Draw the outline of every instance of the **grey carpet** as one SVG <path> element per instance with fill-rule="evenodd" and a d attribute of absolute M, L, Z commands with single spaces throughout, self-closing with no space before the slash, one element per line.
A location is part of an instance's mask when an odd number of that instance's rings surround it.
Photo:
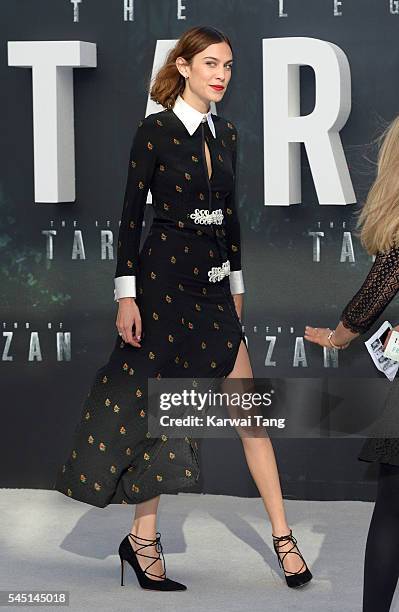
<path fill-rule="evenodd" d="M 30 489 L 0 489 L 1 589 L 69 590 L 70 596 L 70 610 L 136 611 L 141 612 L 185 610 L 217 611 L 318 612 L 324 611 L 361 612 L 362 569 L 365 540 L 373 506 L 370 502 L 350 502 L 286 501 L 289 522 L 314 576 L 314 581 L 299 590 L 287 589 L 272 548 L 270 528 L 261 499 L 185 493 L 177 496 L 165 495 L 161 498 L 158 528 L 162 536 L 168 576 L 187 584 L 188 591 L 175 593 L 160 593 L 139 589 L 132 568 L 125 566 L 125 587 L 120 587 L 120 564 L 117 552 L 119 543 L 130 529 L 135 506 L 114 505 L 99 509 L 66 497 L 59 492 Z M 395 595 L 392 611 L 399 611 L 399 598 Z M 54 606 L 45 606 L 49 610 L 60 609 Z"/>

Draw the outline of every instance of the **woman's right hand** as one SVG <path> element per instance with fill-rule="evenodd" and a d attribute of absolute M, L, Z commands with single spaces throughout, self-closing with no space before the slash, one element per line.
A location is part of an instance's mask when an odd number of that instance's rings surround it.
<path fill-rule="evenodd" d="M 134 298 L 130 297 L 123 298 L 119 298 L 119 307 L 116 322 L 116 326 L 120 335 L 125 343 L 128 343 L 136 347 L 141 348 L 140 342 L 142 330 L 142 325 L 140 312 Z M 135 333 L 133 336 L 133 325 L 135 329 Z"/>

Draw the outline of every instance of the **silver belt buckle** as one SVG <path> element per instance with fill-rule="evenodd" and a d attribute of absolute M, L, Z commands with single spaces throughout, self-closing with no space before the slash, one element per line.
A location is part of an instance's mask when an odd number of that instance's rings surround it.
<path fill-rule="evenodd" d="M 208 271 L 209 282 L 214 282 L 222 280 L 225 276 L 230 274 L 230 261 L 226 259 L 226 262 L 223 262 L 222 266 L 215 266 L 211 268 L 212 269 Z"/>
<path fill-rule="evenodd" d="M 193 219 L 194 223 L 203 224 L 210 224 L 214 223 L 219 225 L 222 224 L 224 216 L 221 208 L 215 210 L 211 212 L 209 210 L 196 208 L 194 213 L 192 213 L 188 216 Z"/>

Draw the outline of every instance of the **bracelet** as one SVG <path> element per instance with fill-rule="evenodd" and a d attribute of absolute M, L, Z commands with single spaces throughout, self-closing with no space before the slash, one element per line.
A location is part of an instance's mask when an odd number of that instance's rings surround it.
<path fill-rule="evenodd" d="M 350 342 L 340 346 L 336 345 L 332 342 L 331 338 L 335 332 L 335 330 L 331 330 L 329 334 L 327 339 L 332 347 L 339 350 L 347 348 L 349 346 Z"/>

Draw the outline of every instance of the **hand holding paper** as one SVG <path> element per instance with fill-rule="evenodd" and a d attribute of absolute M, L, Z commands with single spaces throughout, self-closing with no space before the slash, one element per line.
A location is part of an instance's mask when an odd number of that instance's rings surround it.
<path fill-rule="evenodd" d="M 394 360 L 391 356 L 391 354 L 387 354 L 389 344 L 398 333 L 394 330 L 392 330 L 392 325 L 386 320 L 380 327 L 365 343 L 365 345 L 377 369 L 385 374 L 391 382 L 395 377 L 399 366 L 399 340 L 397 346 L 398 351 Z"/>

